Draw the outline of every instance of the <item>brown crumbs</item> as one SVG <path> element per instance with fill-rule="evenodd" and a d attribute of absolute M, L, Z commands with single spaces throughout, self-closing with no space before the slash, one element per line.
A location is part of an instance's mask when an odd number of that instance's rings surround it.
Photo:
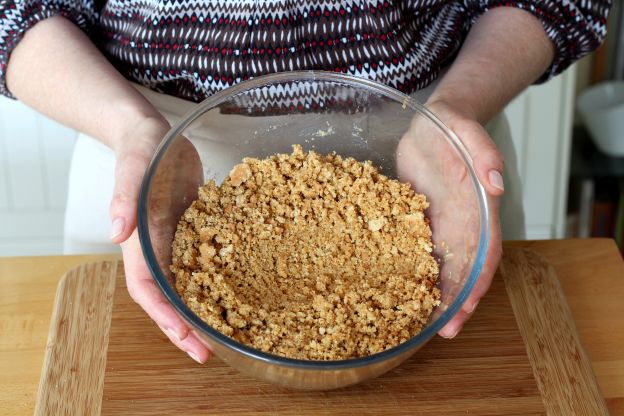
<path fill-rule="evenodd" d="M 177 290 L 188 306 L 212 327 L 238 341 L 263 351 L 292 358 L 316 360 L 336 360 L 372 355 L 402 343 L 420 332 L 440 297 L 437 287 L 438 265 L 432 255 L 431 231 L 423 212 L 428 206 L 425 196 L 415 193 L 409 186 L 380 174 L 372 164 L 338 156 L 304 152 L 300 146 L 294 146 L 293 154 L 279 154 L 263 160 L 247 158 L 233 169 L 219 188 L 212 180 L 199 189 L 199 197 L 184 213 L 174 238 L 172 271 L 175 275 Z"/>

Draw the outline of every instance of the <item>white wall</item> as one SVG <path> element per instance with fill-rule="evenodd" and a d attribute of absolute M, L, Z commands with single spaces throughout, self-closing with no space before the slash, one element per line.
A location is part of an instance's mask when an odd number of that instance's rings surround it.
<path fill-rule="evenodd" d="M 37 114 L 19 102 L 0 97 L 0 256 L 22 255 L 60 254 L 62 250 L 62 234 L 64 209 L 67 192 L 67 179 L 71 154 L 76 136 L 75 132 Z"/>
<path fill-rule="evenodd" d="M 567 71 L 544 84 L 530 87 L 507 107 L 505 112 L 509 119 L 514 144 L 517 152 L 520 174 L 523 184 L 523 199 L 527 229 L 527 239 L 536 239 L 563 238 L 565 230 L 565 217 L 569 172 L 569 164 L 575 95 L 576 73 L 576 64 Z"/>

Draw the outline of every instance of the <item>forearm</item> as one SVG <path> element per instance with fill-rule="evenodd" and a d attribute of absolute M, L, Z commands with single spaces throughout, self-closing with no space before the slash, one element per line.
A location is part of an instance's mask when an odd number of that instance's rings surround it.
<path fill-rule="evenodd" d="M 551 64 L 554 54 L 554 46 L 546 34 L 539 20 L 527 12 L 516 8 L 501 7 L 490 10 L 480 17 L 471 29 L 457 57 L 430 98 L 430 102 L 439 101 L 449 103 L 460 108 L 466 115 L 484 124 L 503 109 L 505 105 L 519 93 L 538 79 Z"/>
<path fill-rule="evenodd" d="M 100 140 L 111 148 L 116 149 L 122 144 L 126 129 L 150 118 L 160 118 L 159 114 L 106 59 L 82 31 L 69 21 L 61 17 L 53 17 L 39 23 L 29 30 L 13 52 L 7 66 L 7 84 L 10 91 L 19 99 L 40 112 L 64 124 Z"/>

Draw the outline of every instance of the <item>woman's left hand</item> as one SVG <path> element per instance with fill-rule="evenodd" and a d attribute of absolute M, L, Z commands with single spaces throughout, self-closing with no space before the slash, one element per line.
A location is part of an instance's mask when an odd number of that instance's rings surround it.
<path fill-rule="evenodd" d="M 502 239 L 499 210 L 500 206 L 500 198 L 504 192 L 504 186 L 502 174 L 504 167 L 504 159 L 485 129 L 473 118 L 453 106 L 446 103 L 436 102 L 427 105 L 443 122 L 461 138 L 473 160 L 473 165 L 479 181 L 486 190 L 490 212 L 490 241 L 485 263 L 478 280 L 467 300 L 460 311 L 439 333 L 443 337 L 453 337 L 460 331 L 464 324 L 473 314 L 479 301 L 488 291 L 502 255 Z"/>
<path fill-rule="evenodd" d="M 555 48 L 539 19 L 532 14 L 515 7 L 495 7 L 480 15 L 472 26 L 455 59 L 439 82 L 426 105 L 449 127 L 461 138 L 473 160 L 473 165 L 478 179 L 486 191 L 490 212 L 490 242 L 486 260 L 478 282 L 459 313 L 438 333 L 442 336 L 451 338 L 456 335 L 473 313 L 478 302 L 488 290 L 502 254 L 501 231 L 499 215 L 500 198 L 504 191 L 502 175 L 504 164 L 502 156 L 483 127 L 485 123 L 505 108 L 511 99 L 542 76 L 553 61 Z M 449 172 L 442 172 L 449 178 L 460 171 L 455 164 Z M 463 213 L 452 212 L 451 223 Z M 448 197 L 458 201 L 462 195 Z"/>
<path fill-rule="evenodd" d="M 434 241 L 437 245 L 464 248 L 471 251 L 477 244 L 478 232 L 472 229 L 478 223 L 477 210 L 467 206 L 474 198 L 474 189 L 469 178 L 464 164 L 457 154 L 452 154 L 445 139 L 439 136 L 439 130 L 417 114 L 410 129 L 399 144 L 397 151 L 397 168 L 399 178 L 403 181 L 410 182 L 418 192 L 425 193 L 431 205 L 428 214 L 434 234 Z M 441 101 L 426 103 L 429 109 L 460 138 L 470 154 L 477 177 L 486 192 L 490 215 L 490 238 L 485 263 L 475 286 L 459 312 L 439 331 L 439 335 L 448 338 L 453 338 L 472 315 L 480 299 L 486 294 L 499 263 L 502 253 L 501 229 L 499 215 L 500 198 L 504 191 L 502 175 L 504 164 L 503 158 L 484 128 L 471 114 L 451 104 Z"/>
<path fill-rule="evenodd" d="M 173 343 L 197 362 L 203 363 L 211 357 L 212 351 L 186 322 L 180 317 L 155 283 L 142 251 L 137 229 L 137 208 L 140 188 L 144 173 L 154 153 L 156 147 L 169 130 L 169 124 L 162 118 L 149 118 L 131 126 L 115 150 L 117 160 L 114 192 L 110 207 L 110 213 L 113 225 L 111 238 L 114 243 L 120 244 L 122 249 L 127 286 L 130 296 L 150 317 Z M 151 190 L 147 203 L 149 207 L 148 223 L 151 244 L 163 273 L 168 274 L 171 261 L 171 245 L 178 221 L 187 206 L 196 198 L 198 186 L 202 185 L 203 175 L 201 162 L 194 147 L 187 139 L 180 137 L 171 144 L 167 153 L 160 163 L 161 167 L 152 179 Z"/>

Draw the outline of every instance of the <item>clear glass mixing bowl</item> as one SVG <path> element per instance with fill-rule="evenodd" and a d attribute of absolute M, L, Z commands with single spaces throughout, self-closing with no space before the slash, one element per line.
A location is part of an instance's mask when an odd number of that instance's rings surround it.
<path fill-rule="evenodd" d="M 356 383 L 379 375 L 397 366 L 424 345 L 458 312 L 477 280 L 484 262 L 488 244 L 488 210 L 484 190 L 476 178 L 471 159 L 460 139 L 428 110 L 408 96 L 378 83 L 335 73 L 306 71 L 272 74 L 244 82 L 214 95 L 199 104 L 171 129 L 160 145 L 144 177 L 139 199 L 138 228 L 145 259 L 160 289 L 179 314 L 213 350 L 220 359 L 251 376 L 292 388 L 311 389 L 332 389 Z M 264 157 L 277 153 L 291 153 L 293 144 L 301 144 L 306 150 L 350 156 L 362 161 L 371 160 L 387 176 L 411 183 L 417 192 L 425 194 L 430 202 L 428 212 L 435 245 L 434 254 L 440 263 L 441 305 L 435 309 L 423 331 L 403 344 L 368 357 L 336 361 L 306 361 L 275 356 L 246 346 L 220 333 L 204 322 L 186 306 L 176 292 L 170 271 L 171 245 L 177 222 L 184 211 L 197 196 L 197 188 L 212 178 L 219 184 L 244 156 Z"/>

